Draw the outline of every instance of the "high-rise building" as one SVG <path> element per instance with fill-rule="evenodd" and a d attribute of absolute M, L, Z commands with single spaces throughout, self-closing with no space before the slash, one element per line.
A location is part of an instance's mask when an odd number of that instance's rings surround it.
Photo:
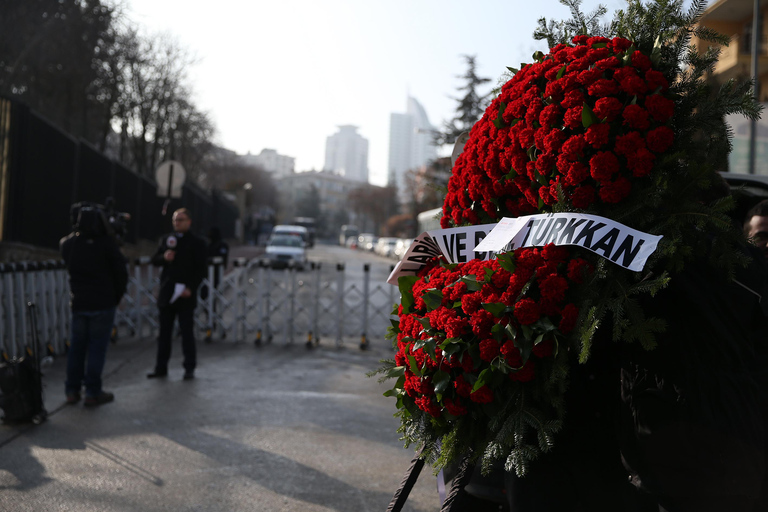
<path fill-rule="evenodd" d="M 431 125 L 423 106 L 414 98 L 408 96 L 406 113 L 392 113 L 390 119 L 390 133 L 388 179 L 389 185 L 396 185 L 401 194 L 405 189 L 404 177 L 407 171 L 421 168 L 437 158 L 437 149 L 433 140 L 435 128 Z"/>
<path fill-rule="evenodd" d="M 364 182 L 368 182 L 369 177 L 368 160 L 368 140 L 357 133 L 357 127 L 352 125 L 340 125 L 338 133 L 327 137 L 324 170 L 335 172 L 348 179 Z"/>

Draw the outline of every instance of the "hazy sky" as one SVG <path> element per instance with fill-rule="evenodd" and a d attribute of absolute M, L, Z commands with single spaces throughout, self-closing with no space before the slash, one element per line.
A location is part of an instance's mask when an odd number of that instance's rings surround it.
<path fill-rule="evenodd" d="M 492 78 L 494 85 L 507 66 L 518 67 L 521 62 L 530 62 L 532 53 L 547 46 L 531 36 L 539 18 L 566 19 L 569 11 L 556 0 L 481 0 L 474 2 L 451 0 L 220 0 L 126 0 L 130 18 L 149 33 L 168 32 L 197 57 L 198 62 L 190 71 L 197 106 L 209 113 L 217 129 L 216 142 L 239 153 L 258 153 L 264 148 L 276 149 L 279 153 L 296 157 L 296 171 L 323 168 L 326 137 L 336 132 L 336 125 L 354 124 L 369 141 L 369 165 L 372 183 L 385 184 L 388 157 L 389 117 L 391 112 L 404 112 L 408 93 L 422 103 L 432 124 L 438 127 L 455 112 L 458 76 L 466 70 L 461 54 L 477 55 L 478 75 Z M 625 5 L 624 0 L 603 0 L 610 12 Z M 591 11 L 599 2 L 595 0 L 583 0 L 583 11 Z"/>

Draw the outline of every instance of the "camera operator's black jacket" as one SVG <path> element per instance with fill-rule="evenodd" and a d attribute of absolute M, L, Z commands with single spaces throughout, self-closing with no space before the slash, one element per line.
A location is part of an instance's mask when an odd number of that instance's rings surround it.
<path fill-rule="evenodd" d="M 158 297 L 158 307 L 168 307 L 173 295 L 175 284 L 183 284 L 192 291 L 192 296 L 186 299 L 180 298 L 172 305 L 179 308 L 195 308 L 197 301 L 197 290 L 207 273 L 206 258 L 206 245 L 204 241 L 190 232 L 184 233 L 171 233 L 161 237 L 158 248 L 152 259 L 153 265 L 162 267 L 160 279 L 160 289 Z M 163 256 L 168 249 L 176 251 L 174 261 L 166 262 Z"/>
<path fill-rule="evenodd" d="M 92 236 L 76 231 L 61 239 L 60 250 L 69 272 L 71 296 L 71 307 L 73 311 L 97 311 L 116 307 L 126 290 L 128 280 L 127 261 L 120 251 L 114 239 L 108 235 Z"/>

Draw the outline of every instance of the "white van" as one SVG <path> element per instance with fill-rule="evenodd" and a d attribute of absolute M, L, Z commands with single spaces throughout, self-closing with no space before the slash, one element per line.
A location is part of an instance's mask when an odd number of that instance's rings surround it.
<path fill-rule="evenodd" d="M 306 247 L 310 246 L 309 245 L 309 233 L 308 229 L 302 226 L 292 225 L 276 225 L 272 231 L 272 238 L 276 235 L 292 235 L 301 237 Z"/>

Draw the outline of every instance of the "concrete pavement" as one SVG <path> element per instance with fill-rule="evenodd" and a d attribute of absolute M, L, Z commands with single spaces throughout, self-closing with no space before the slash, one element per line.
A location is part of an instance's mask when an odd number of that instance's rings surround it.
<path fill-rule="evenodd" d="M 384 511 L 414 453 L 399 442 L 393 400 L 381 396 L 386 386 L 364 375 L 389 354 L 386 341 L 372 342 L 370 350 L 361 353 L 354 338 L 338 349 L 330 339 L 309 351 L 302 345 L 271 344 L 262 346 L 226 341 L 198 342 L 199 364 L 195 381 L 182 381 L 180 340 L 174 342 L 170 374 L 167 380 L 147 380 L 144 374 L 154 366 L 154 340 L 121 339 L 108 350 L 104 389 L 115 392 L 115 402 L 96 408 L 65 405 L 63 389 L 65 358 L 60 356 L 45 372 L 45 400 L 50 416 L 43 425 L 0 426 L 0 511 L 143 511 Z M 405 510 L 439 511 L 435 478 L 429 468 L 425 468 Z"/>

